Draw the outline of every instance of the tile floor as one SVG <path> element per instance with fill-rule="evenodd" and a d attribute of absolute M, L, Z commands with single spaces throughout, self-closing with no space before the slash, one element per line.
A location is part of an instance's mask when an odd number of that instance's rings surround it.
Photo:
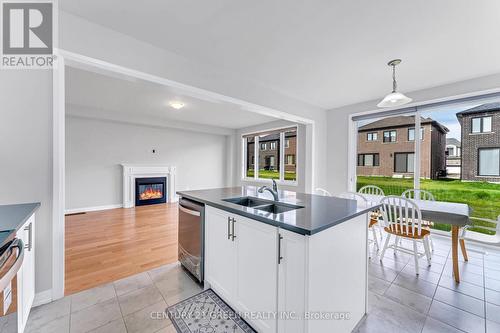
<path fill-rule="evenodd" d="M 387 250 L 383 263 L 372 247 L 372 257 L 369 263 L 369 308 L 367 318 L 358 326 L 357 333 L 380 332 L 417 333 L 428 333 L 463 332 L 500 333 L 500 251 L 467 243 L 469 262 L 465 263 L 459 251 L 461 283 L 457 285 L 452 277 L 451 246 L 451 239 L 432 235 L 435 247 L 432 259 L 432 265 L 428 268 L 425 257 L 419 261 L 420 275 L 416 277 L 413 256 L 398 252 L 395 256 L 391 249 Z"/>
<path fill-rule="evenodd" d="M 450 253 L 450 240 L 434 236 L 435 249 L 431 266 L 427 267 L 423 258 L 419 277 L 416 278 L 412 256 L 400 253 L 396 255 L 389 249 L 382 264 L 374 253 L 369 264 L 369 314 L 357 328 L 356 333 L 375 332 L 387 333 L 476 332 L 500 332 L 500 252 L 468 244 L 470 262 L 460 264 L 462 282 L 457 286 L 453 280 Z M 178 264 L 171 264 L 153 270 L 69 296 L 55 302 L 35 308 L 31 311 L 27 332 L 73 333 L 84 332 L 103 332 L 107 333 L 124 332 L 175 332 L 171 322 L 161 314 L 167 306 L 193 295 L 202 290 L 184 271 Z M 486 255 L 472 250 L 487 251 Z M 152 320 L 152 314 L 160 317 Z"/>

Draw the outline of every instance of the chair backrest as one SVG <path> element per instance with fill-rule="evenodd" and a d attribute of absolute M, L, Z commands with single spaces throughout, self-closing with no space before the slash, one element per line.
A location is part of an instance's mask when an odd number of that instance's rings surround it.
<path fill-rule="evenodd" d="M 339 194 L 338 193 L 337 197 L 354 200 L 360 201 L 363 203 L 367 203 L 368 201 L 366 197 L 359 193 L 353 192 L 343 192 Z"/>
<path fill-rule="evenodd" d="M 315 191 L 317 193 L 324 196 L 332 196 L 332 194 L 328 191 L 324 189 L 320 188 L 316 188 Z"/>
<path fill-rule="evenodd" d="M 417 205 L 412 200 L 398 196 L 386 196 L 381 201 L 381 208 L 382 216 L 385 226 L 391 229 L 391 231 L 410 236 L 420 236 L 422 231 L 422 219 L 421 212 Z"/>
<path fill-rule="evenodd" d="M 361 187 L 358 192 L 358 193 L 372 195 L 378 195 L 385 196 L 384 192 L 381 188 L 374 185 L 368 185 Z"/>
<path fill-rule="evenodd" d="M 435 199 L 432 193 L 428 191 L 424 190 L 414 189 L 408 189 L 402 193 L 402 197 L 410 199 L 419 200 L 435 201 Z"/>

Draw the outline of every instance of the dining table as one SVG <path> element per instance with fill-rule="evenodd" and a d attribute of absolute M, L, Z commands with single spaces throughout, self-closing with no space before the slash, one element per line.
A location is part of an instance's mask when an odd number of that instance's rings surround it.
<path fill-rule="evenodd" d="M 421 212 L 423 220 L 451 225 L 451 242 L 453 270 L 454 279 L 458 284 L 460 281 L 460 277 L 458 261 L 458 246 L 460 243 L 461 251 L 466 262 L 468 258 L 464 239 L 459 239 L 459 229 L 471 224 L 470 217 L 472 210 L 467 204 L 450 202 L 424 200 L 416 199 L 411 199 L 417 205 Z M 380 202 L 384 196 L 378 195 L 362 194 L 369 202 L 376 203 Z"/>

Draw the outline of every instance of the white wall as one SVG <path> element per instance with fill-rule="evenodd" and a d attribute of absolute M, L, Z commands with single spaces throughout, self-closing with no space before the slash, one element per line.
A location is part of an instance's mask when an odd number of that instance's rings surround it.
<path fill-rule="evenodd" d="M 338 193 L 347 190 L 348 186 L 348 144 L 349 114 L 382 110 L 375 107 L 379 100 L 374 100 L 366 102 L 334 109 L 327 111 L 327 120 L 328 134 L 327 139 L 328 175 L 327 189 L 333 193 Z M 413 104 L 416 104 L 441 99 L 450 99 L 458 97 L 462 95 L 477 92 L 500 89 L 500 74 L 495 74 L 487 76 L 460 82 L 412 92 L 406 92 L 404 93 L 413 98 Z"/>
<path fill-rule="evenodd" d="M 173 129 L 119 123 L 110 121 L 67 116 L 66 121 L 66 209 L 73 209 L 122 204 L 122 172 L 121 163 L 142 164 L 158 164 L 176 166 L 177 170 L 176 181 L 176 190 L 200 189 L 214 187 L 224 187 L 226 182 L 226 136 Z M 151 152 L 152 148 L 157 150 L 156 155 Z"/>
<path fill-rule="evenodd" d="M 50 290 L 52 283 L 51 277 L 52 263 L 52 117 L 52 72 L 45 70 L 1 70 L 0 81 L 0 205 L 33 202 L 41 202 L 41 206 L 36 215 L 36 242 L 37 246 L 36 257 L 36 292 Z"/>
<path fill-rule="evenodd" d="M 279 120 L 263 124 L 244 128 L 237 130 L 234 139 L 234 177 L 233 182 L 236 186 L 245 185 L 263 185 L 261 181 L 250 181 L 242 180 L 242 162 L 243 158 L 242 135 L 245 134 L 254 133 L 268 130 L 293 126 L 298 124 L 298 131 L 297 136 L 298 142 L 297 151 L 298 149 L 297 166 L 298 173 L 297 176 L 297 186 L 280 185 L 280 188 L 301 192 L 309 192 L 307 186 L 308 182 L 307 178 L 310 178 L 310 174 L 307 174 L 306 165 L 306 147 L 310 147 L 311 142 L 307 142 L 306 133 L 306 126 L 287 121 Z"/>

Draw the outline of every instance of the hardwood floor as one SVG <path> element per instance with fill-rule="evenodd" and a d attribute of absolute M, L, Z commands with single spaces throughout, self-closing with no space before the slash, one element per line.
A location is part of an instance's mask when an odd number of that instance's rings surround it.
<path fill-rule="evenodd" d="M 178 212 L 176 203 L 145 206 L 125 209 L 123 208 L 66 216 L 65 263 L 65 294 L 68 295 L 173 262 L 177 261 L 177 246 Z"/>

